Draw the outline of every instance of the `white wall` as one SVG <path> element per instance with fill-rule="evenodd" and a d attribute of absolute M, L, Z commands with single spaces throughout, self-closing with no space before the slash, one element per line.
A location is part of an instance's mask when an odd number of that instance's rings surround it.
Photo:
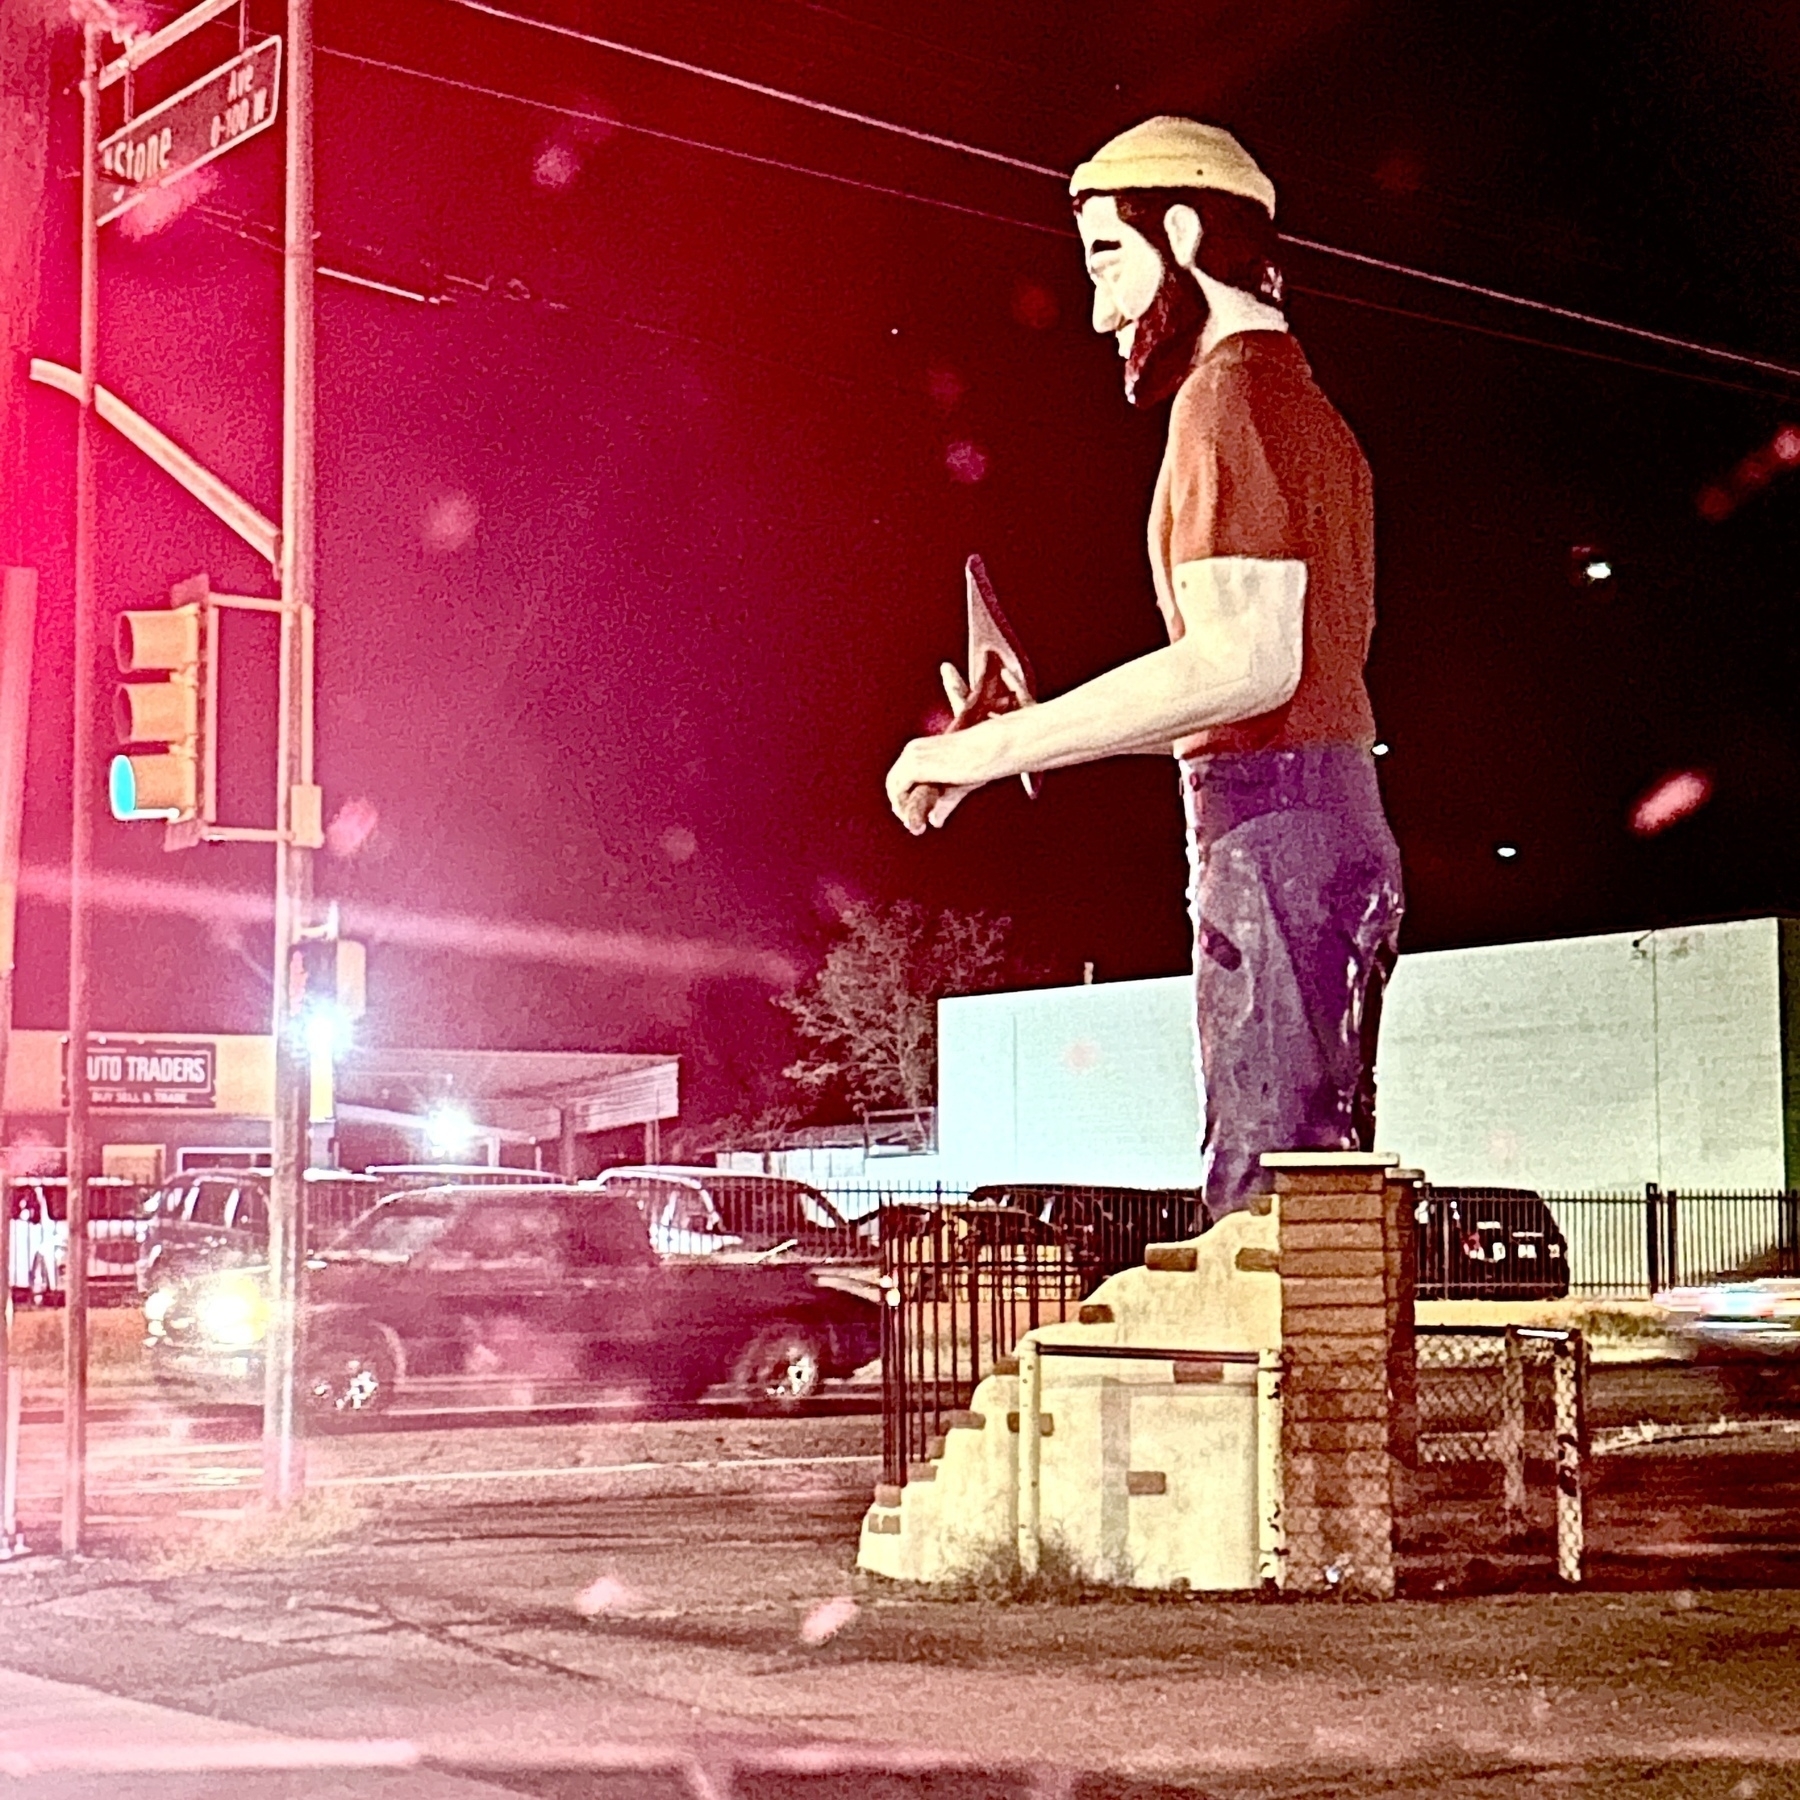
<path fill-rule="evenodd" d="M 1757 920 L 1646 934 L 1623 934 L 1403 956 L 1388 993 L 1378 1063 L 1380 1140 L 1439 1183 L 1512 1185 L 1552 1189 L 1634 1189 L 1652 1181 L 1674 1188 L 1781 1188 L 1784 1177 L 1777 922 Z"/>
<path fill-rule="evenodd" d="M 1059 1180 L 1146 1186 L 1193 1186 L 1198 1180 L 1198 1104 L 1193 1077 L 1192 983 L 1186 976 L 948 999 L 939 1006 L 939 1139 L 942 1164 L 968 1185 L 1005 1180 Z"/>
<path fill-rule="evenodd" d="M 1625 934 L 1405 955 L 1387 995 L 1378 1068 L 1380 1143 L 1443 1184 L 1634 1190 L 1651 1181 L 1682 1190 L 1785 1187 L 1777 921 L 1764 919 L 1645 934 Z M 946 1181 L 1071 1180 L 1154 1186 L 1193 1185 L 1198 1179 L 1198 1108 L 1192 1071 L 1191 982 L 1183 977 L 951 999 L 940 1003 L 939 1164 Z"/>

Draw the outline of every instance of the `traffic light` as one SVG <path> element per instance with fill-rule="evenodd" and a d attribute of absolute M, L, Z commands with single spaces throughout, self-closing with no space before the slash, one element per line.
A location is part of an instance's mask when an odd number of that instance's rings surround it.
<path fill-rule="evenodd" d="M 361 1017 L 366 1010 L 366 947 L 361 941 L 337 937 L 300 938 L 293 947 L 290 975 L 290 1006 L 295 1015 L 328 1013 L 347 1023 Z"/>
<path fill-rule="evenodd" d="M 122 674 L 140 679 L 121 681 L 114 694 L 114 717 L 118 740 L 126 749 L 112 758 L 108 793 L 115 819 L 195 819 L 201 811 L 209 624 L 207 580 L 203 575 L 174 587 L 169 608 L 121 612 L 116 625 L 115 654 Z"/>

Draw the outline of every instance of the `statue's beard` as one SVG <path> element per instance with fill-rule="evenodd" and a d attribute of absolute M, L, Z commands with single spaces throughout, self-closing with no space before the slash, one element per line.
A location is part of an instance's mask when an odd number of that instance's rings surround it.
<path fill-rule="evenodd" d="M 1165 265 L 1164 276 L 1149 307 L 1137 322 L 1123 376 L 1127 401 L 1135 407 L 1151 407 L 1171 397 L 1191 369 L 1196 347 L 1208 317 L 1208 306 L 1197 281 Z"/>

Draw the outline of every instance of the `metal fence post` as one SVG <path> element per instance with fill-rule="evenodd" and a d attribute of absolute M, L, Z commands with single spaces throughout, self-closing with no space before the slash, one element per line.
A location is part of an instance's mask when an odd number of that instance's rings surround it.
<path fill-rule="evenodd" d="M 15 1364 L 7 1369 L 1 1402 L 4 1406 L 3 1441 L 0 1445 L 0 1558 L 24 1552 L 25 1544 L 18 1527 L 18 1475 L 22 1413 L 23 1375 Z"/>
<path fill-rule="evenodd" d="M 1281 1589 L 1285 1586 L 1286 1550 L 1284 1511 L 1282 1352 L 1277 1348 L 1259 1351 L 1256 1377 L 1257 1435 L 1258 1582 Z"/>
<path fill-rule="evenodd" d="M 1018 1344 L 1019 1382 L 1018 1503 L 1017 1549 L 1021 1575 L 1028 1579 L 1038 1574 L 1041 1556 L 1042 1359 L 1037 1340 L 1028 1336 Z"/>
<path fill-rule="evenodd" d="M 1648 1292 L 1653 1295 L 1663 1287 L 1661 1261 L 1660 1192 L 1657 1183 L 1648 1183 L 1645 1189 L 1645 1222 L 1646 1272 Z"/>
<path fill-rule="evenodd" d="M 1522 1525 L 1526 1507 L 1526 1384 L 1522 1341 L 1517 1326 L 1505 1327 L 1500 1421 L 1496 1434 L 1497 1459 L 1503 1465 L 1504 1503 L 1509 1530 L 1517 1531 Z"/>
<path fill-rule="evenodd" d="M 1582 1581 L 1585 1536 L 1583 1481 L 1586 1449 L 1585 1412 L 1586 1343 L 1583 1334 L 1573 1331 L 1553 1345 L 1556 1480 L 1557 1568 L 1559 1579 L 1572 1586 Z"/>
<path fill-rule="evenodd" d="M 4 1171 L 0 1168 L 0 1271 L 4 1272 L 5 1287 L 0 1287 L 0 1409 L 0 1430 L 4 1435 L 0 1445 L 0 1559 L 13 1554 L 16 1534 L 16 1471 L 17 1431 L 12 1398 L 18 1375 L 11 1356 L 12 1306 L 12 1264 L 11 1219 L 13 1199 Z M 11 1003 L 8 971 L 0 968 L 0 1003 Z M 0 916 L 0 935 L 7 931 L 9 920 Z M 9 1020 L 0 1017 L 0 1043 Z M 4 1061 L 0 1059 L 0 1083 L 4 1082 Z M 4 870 L 0 868 L 0 881 L 4 880 Z"/>

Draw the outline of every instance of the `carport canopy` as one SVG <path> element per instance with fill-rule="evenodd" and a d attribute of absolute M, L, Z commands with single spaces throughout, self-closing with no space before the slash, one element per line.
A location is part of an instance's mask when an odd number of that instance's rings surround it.
<path fill-rule="evenodd" d="M 338 1117 L 348 1120 L 418 1127 L 434 1113 L 450 1106 L 465 1114 L 478 1132 L 510 1141 L 539 1143 L 675 1117 L 678 1111 L 678 1058 L 664 1055 L 555 1051 L 394 1049 L 356 1047 L 337 1064 L 335 1081 Z"/>

